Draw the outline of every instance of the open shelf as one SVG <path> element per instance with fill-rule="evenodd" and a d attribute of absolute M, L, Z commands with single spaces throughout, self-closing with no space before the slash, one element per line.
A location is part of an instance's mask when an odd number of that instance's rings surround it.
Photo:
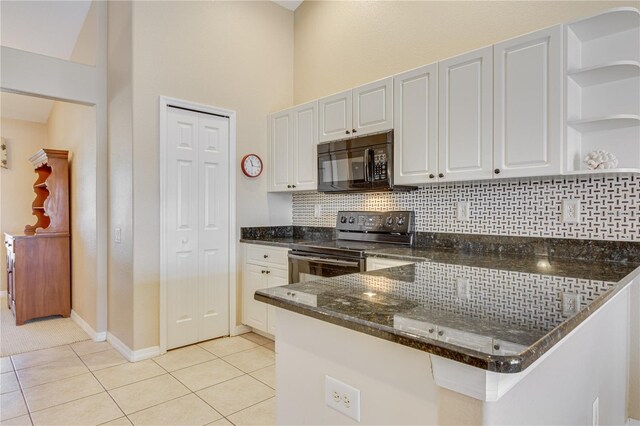
<path fill-rule="evenodd" d="M 568 71 L 568 75 L 581 87 L 586 87 L 640 76 L 640 62 L 636 61 L 617 61 L 615 62 Z"/>
<path fill-rule="evenodd" d="M 43 210 L 46 208 L 42 207 L 35 207 L 35 206 L 31 208 L 34 210 Z"/>
<path fill-rule="evenodd" d="M 606 37 L 610 35 L 631 30 L 638 27 L 640 22 L 640 15 L 637 9 L 629 7 L 614 8 L 602 14 L 570 24 L 570 27 L 574 34 L 582 41 L 589 41 L 594 39 Z"/>
<path fill-rule="evenodd" d="M 34 184 L 34 188 L 46 188 L 47 186 L 46 182 L 44 182 L 40 183 Z"/>
<path fill-rule="evenodd" d="M 632 114 L 621 114 L 604 117 L 601 117 L 569 121 L 567 124 L 579 131 L 585 131 L 589 132 L 594 131 L 599 131 L 616 129 L 628 127 L 640 126 L 640 116 Z"/>

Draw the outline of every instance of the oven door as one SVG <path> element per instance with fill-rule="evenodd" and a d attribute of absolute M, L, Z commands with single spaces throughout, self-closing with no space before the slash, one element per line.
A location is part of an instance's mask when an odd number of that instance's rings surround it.
<path fill-rule="evenodd" d="M 354 273 L 363 272 L 365 269 L 365 259 L 345 259 L 329 258 L 305 254 L 296 254 L 295 252 L 289 254 L 289 284 L 293 283 L 310 281 L 322 277 L 332 277 Z"/>

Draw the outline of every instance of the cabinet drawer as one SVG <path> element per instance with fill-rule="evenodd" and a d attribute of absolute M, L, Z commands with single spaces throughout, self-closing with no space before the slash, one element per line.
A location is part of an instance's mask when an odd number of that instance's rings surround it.
<path fill-rule="evenodd" d="M 260 245 L 246 244 L 246 262 L 256 264 L 276 267 L 288 269 L 288 248 L 279 248 Z"/>

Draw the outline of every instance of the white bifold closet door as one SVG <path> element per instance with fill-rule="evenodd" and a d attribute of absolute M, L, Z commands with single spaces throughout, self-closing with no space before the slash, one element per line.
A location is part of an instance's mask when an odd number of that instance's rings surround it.
<path fill-rule="evenodd" d="M 229 328 L 229 161 L 229 118 L 173 108 L 169 108 L 168 118 L 167 159 L 168 163 L 166 232 L 167 238 L 167 349 L 178 347 L 229 334 Z"/>

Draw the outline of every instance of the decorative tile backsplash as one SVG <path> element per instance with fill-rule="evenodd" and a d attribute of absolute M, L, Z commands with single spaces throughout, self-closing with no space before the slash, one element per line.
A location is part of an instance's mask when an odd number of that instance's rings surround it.
<path fill-rule="evenodd" d="M 582 177 L 513 181 L 466 182 L 443 184 L 426 185 L 413 192 L 343 194 L 297 193 L 293 195 L 293 226 L 335 226 L 336 213 L 340 210 L 369 210 L 376 211 L 399 210 L 414 210 L 416 214 L 416 230 L 422 232 L 458 233 L 538 237 L 607 240 L 640 241 L 640 175 L 612 177 Z M 581 222 L 571 224 L 562 222 L 562 202 L 566 199 L 578 199 L 581 204 Z M 460 200 L 470 202 L 470 221 L 457 221 L 457 205 Z M 320 217 L 314 217 L 314 207 L 318 204 L 323 205 Z"/>

